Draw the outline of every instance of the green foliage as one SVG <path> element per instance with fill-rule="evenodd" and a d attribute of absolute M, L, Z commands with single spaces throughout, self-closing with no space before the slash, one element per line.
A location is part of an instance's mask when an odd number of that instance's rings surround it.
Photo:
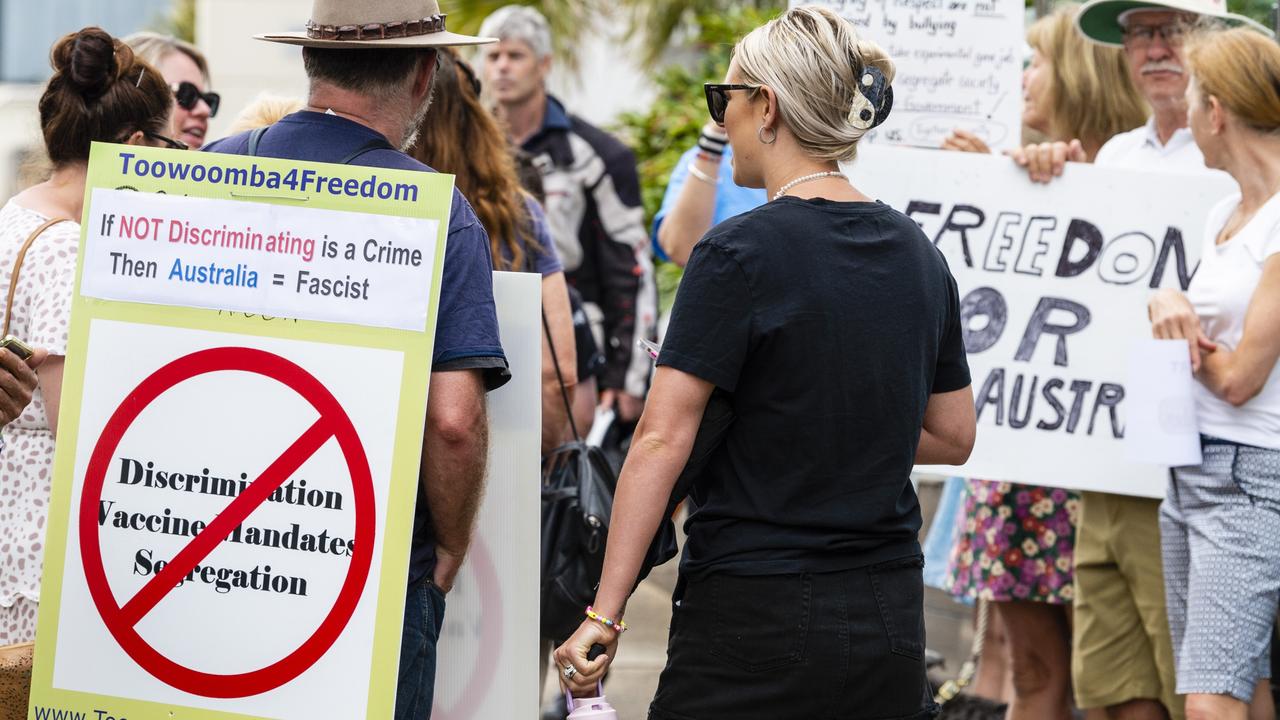
<path fill-rule="evenodd" d="M 631 33 L 641 39 L 645 64 L 651 66 L 657 64 L 677 33 L 691 23 L 702 29 L 702 35 L 707 36 L 707 23 L 716 24 L 717 19 L 726 13 L 754 11 L 770 16 L 786 8 L 786 0 L 620 0 L 620 4 L 629 11 Z"/>
<path fill-rule="evenodd" d="M 152 30 L 195 44 L 196 22 L 196 0 L 174 0 L 173 4 L 168 13 L 154 20 L 150 24 Z"/>
<path fill-rule="evenodd" d="M 733 45 L 748 32 L 766 22 L 782 9 L 782 2 L 767 11 L 740 4 L 722 12 L 701 15 L 697 19 L 698 36 L 694 48 L 698 58 L 688 65 L 675 65 L 659 70 L 656 76 L 657 95 L 648 111 L 623 114 L 613 129 L 636 153 L 647 227 L 651 227 L 653 217 L 659 208 L 672 171 L 683 153 L 695 145 L 701 128 L 708 120 L 703 84 L 723 79 L 727 70 Z M 681 273 L 679 267 L 671 263 L 663 263 L 657 268 L 662 310 L 668 309 Z"/>
<path fill-rule="evenodd" d="M 701 128 L 708 120 L 703 84 L 722 80 L 727 70 L 733 44 L 749 31 L 768 21 L 773 14 L 746 7 L 736 7 L 723 13 L 700 17 L 698 23 L 700 32 L 695 47 L 699 58 L 688 65 L 673 65 L 658 71 L 656 77 L 657 95 L 648 111 L 623 113 L 614 129 L 636 154 L 639 170 L 647 221 L 651 221 L 660 205 L 671 172 L 682 154 L 696 143 Z"/>
<path fill-rule="evenodd" d="M 1272 13 L 1272 0 L 1228 0 L 1228 9 L 1232 12 L 1244 15 L 1256 21 L 1269 28 L 1275 28 L 1275 23 Z"/>

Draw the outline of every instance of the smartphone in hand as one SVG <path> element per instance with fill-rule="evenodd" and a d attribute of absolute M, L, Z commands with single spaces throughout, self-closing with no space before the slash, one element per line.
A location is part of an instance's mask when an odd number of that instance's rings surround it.
<path fill-rule="evenodd" d="M 10 334 L 0 340 L 0 348 L 8 349 L 24 361 L 28 359 L 34 355 L 34 350 L 18 338 Z"/>

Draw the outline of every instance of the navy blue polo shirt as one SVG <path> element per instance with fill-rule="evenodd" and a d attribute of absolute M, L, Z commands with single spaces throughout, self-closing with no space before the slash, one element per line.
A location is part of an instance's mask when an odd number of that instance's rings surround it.
<path fill-rule="evenodd" d="M 500 340 L 492 288 L 492 260 L 488 236 L 466 199 L 454 189 L 438 310 L 432 372 L 472 369 L 483 370 L 486 388 L 493 390 L 511 378 Z M 335 163 L 384 136 L 377 131 L 343 117 L 319 112 L 301 111 L 282 118 L 261 136 L 256 155 L 264 157 Z M 435 537 L 427 504 L 419 483 L 409 568 L 409 583 L 413 585 L 429 575 L 435 567 Z M 388 148 L 378 148 L 362 153 L 350 161 L 351 165 L 432 172 L 431 168 L 401 152 Z M 248 155 L 249 133 L 245 132 L 204 146 L 204 151 L 242 155 Z"/>

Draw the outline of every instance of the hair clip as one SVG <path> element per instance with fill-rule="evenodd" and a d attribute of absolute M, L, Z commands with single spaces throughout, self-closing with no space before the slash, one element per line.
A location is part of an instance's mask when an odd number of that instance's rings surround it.
<path fill-rule="evenodd" d="M 135 83 L 135 87 L 139 87 L 144 73 L 145 73 L 145 67 L 140 68 L 139 74 L 137 79 Z"/>
<path fill-rule="evenodd" d="M 859 80 L 859 84 L 855 91 L 855 96 L 848 119 L 856 127 L 865 131 L 881 125 L 887 117 L 892 106 L 893 94 L 886 77 L 881 70 L 873 65 L 867 65 Z"/>

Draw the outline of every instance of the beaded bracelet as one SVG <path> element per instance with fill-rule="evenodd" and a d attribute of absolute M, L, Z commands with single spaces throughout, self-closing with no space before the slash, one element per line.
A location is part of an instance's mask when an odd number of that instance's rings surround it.
<path fill-rule="evenodd" d="M 585 616 L 592 620 L 599 622 L 607 627 L 614 629 L 619 635 L 625 632 L 628 628 L 627 624 L 623 621 L 619 620 L 617 621 L 599 614 L 590 606 L 586 607 Z"/>

